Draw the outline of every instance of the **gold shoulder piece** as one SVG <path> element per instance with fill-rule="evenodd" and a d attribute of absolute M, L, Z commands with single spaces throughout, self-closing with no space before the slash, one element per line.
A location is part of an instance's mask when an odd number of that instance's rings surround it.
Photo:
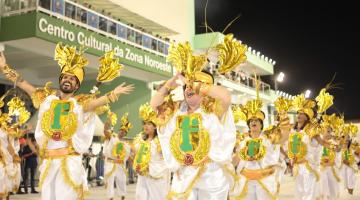
<path fill-rule="evenodd" d="M 201 103 L 201 107 L 205 113 L 210 114 L 208 113 L 213 113 L 217 115 L 219 118 L 220 120 L 221 115 L 223 112 L 223 108 L 221 106 L 220 101 L 215 99 L 208 96 L 205 96 Z"/>
<path fill-rule="evenodd" d="M 305 133 L 311 138 L 315 137 L 316 136 L 320 135 L 320 134 L 322 130 L 322 129 L 319 124 L 315 121 L 317 119 L 314 119 L 310 121 L 309 124 L 307 124 L 304 128 Z"/>
<path fill-rule="evenodd" d="M 50 95 L 52 95 L 56 93 L 56 90 L 55 90 L 51 88 L 52 82 L 47 82 L 43 88 L 37 88 L 35 92 L 33 93 L 31 97 L 34 106 L 37 110 L 39 108 L 41 103 Z"/>

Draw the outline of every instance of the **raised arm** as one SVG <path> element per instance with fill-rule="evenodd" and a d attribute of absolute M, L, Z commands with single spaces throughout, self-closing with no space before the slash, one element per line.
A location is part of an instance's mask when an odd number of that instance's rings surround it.
<path fill-rule="evenodd" d="M 113 102 L 117 101 L 120 95 L 123 94 L 127 94 L 131 93 L 134 89 L 134 87 L 131 83 L 131 85 L 124 85 L 127 83 L 123 83 L 118 86 L 112 91 L 98 98 L 91 100 L 88 104 L 84 109 L 85 112 L 92 111 L 96 109 L 98 107 L 108 104 L 109 102 Z"/>
<path fill-rule="evenodd" d="M 161 105 L 164 101 L 164 97 L 170 92 L 170 90 L 175 88 L 179 85 L 175 82 L 180 78 L 184 78 L 183 77 L 179 72 L 178 74 L 174 76 L 170 79 L 157 91 L 155 95 L 151 98 L 150 105 L 154 110 L 157 110 L 157 107 Z"/>
<path fill-rule="evenodd" d="M 4 52 L 0 52 L 0 68 L 5 77 L 12 82 L 17 86 L 23 90 L 30 96 L 36 91 L 36 88 L 28 82 L 22 78 L 22 76 L 15 70 L 10 68 L 10 66 L 6 63 L 6 59 L 3 53 Z"/>
<path fill-rule="evenodd" d="M 216 99 L 220 100 L 223 110 L 224 114 L 226 112 L 231 104 L 231 95 L 229 91 L 224 87 L 216 85 L 210 85 L 209 89 L 208 90 L 207 95 L 215 99 Z"/>

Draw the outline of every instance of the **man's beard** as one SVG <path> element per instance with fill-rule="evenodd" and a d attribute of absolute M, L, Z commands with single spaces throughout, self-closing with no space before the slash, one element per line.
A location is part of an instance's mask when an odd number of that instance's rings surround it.
<path fill-rule="evenodd" d="M 67 88 L 64 87 L 67 87 L 63 85 L 66 83 L 67 83 L 69 82 L 65 82 L 61 84 L 60 87 L 60 91 L 66 94 L 69 94 L 75 92 L 75 88 L 69 83 L 71 85 Z"/>

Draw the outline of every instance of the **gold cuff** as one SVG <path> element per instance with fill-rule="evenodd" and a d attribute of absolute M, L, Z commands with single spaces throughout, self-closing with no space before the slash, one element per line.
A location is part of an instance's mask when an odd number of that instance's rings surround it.
<path fill-rule="evenodd" d="M 108 102 L 107 103 L 111 102 L 112 103 L 116 102 L 118 100 L 118 96 L 115 94 L 114 90 L 106 94 Z"/>
<path fill-rule="evenodd" d="M 16 82 L 17 80 L 20 76 L 16 70 L 12 69 L 9 65 L 5 65 L 3 69 L 3 73 L 6 77 L 9 80 L 13 82 Z"/>

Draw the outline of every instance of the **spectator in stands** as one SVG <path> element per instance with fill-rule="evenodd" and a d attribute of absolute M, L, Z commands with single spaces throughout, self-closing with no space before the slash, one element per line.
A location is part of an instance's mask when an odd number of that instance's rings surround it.
<path fill-rule="evenodd" d="M 29 134 L 27 139 L 26 140 L 26 146 L 24 146 L 24 149 L 21 155 L 25 162 L 24 173 L 24 178 L 23 180 L 25 193 L 28 193 L 28 186 L 27 182 L 29 173 L 30 170 L 30 179 L 31 193 L 38 193 L 35 189 L 35 175 L 37 170 L 38 160 L 37 162 L 38 153 L 38 149 L 35 138 L 33 133 Z"/>

